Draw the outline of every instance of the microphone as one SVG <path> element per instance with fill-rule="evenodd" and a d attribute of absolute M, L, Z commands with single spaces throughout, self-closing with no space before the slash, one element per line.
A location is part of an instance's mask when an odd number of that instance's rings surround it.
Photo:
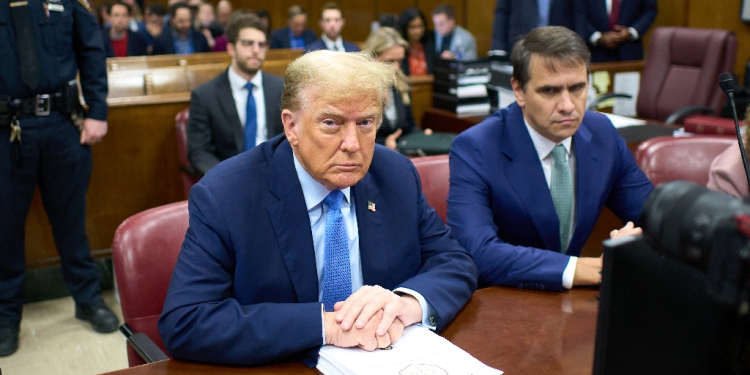
<path fill-rule="evenodd" d="M 747 180 L 750 187 L 750 168 L 748 164 L 746 153 L 740 130 L 739 125 L 734 98 L 735 84 L 733 77 L 730 73 L 724 72 L 719 75 L 719 85 L 722 91 L 727 95 L 730 102 L 737 136 L 742 158 Z"/>

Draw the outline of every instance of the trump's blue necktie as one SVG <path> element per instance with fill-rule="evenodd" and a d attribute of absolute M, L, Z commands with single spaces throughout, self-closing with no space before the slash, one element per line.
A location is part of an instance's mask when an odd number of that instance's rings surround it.
<path fill-rule="evenodd" d="M 246 108 L 246 115 L 244 132 L 245 136 L 243 151 L 246 151 L 252 148 L 256 145 L 257 119 L 256 105 L 252 93 L 253 84 L 250 81 L 245 86 L 248 91 L 248 96 Z"/>
<path fill-rule="evenodd" d="M 340 190 L 333 190 L 323 201 L 329 208 L 326 218 L 325 231 L 324 270 L 322 300 L 325 310 L 329 312 L 334 311 L 334 303 L 346 300 L 352 293 L 350 262 L 349 257 L 348 239 L 341 210 L 341 206 L 344 195 Z"/>

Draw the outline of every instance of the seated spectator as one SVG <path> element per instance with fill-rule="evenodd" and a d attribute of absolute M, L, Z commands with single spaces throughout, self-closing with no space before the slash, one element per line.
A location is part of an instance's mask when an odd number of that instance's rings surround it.
<path fill-rule="evenodd" d="M 211 50 L 205 37 L 201 33 L 194 30 L 190 8 L 186 3 L 178 2 L 170 7 L 170 27 L 166 28 L 159 37 L 154 40 L 153 55 L 174 54 L 179 54 L 181 55 L 204 52 L 210 52 Z"/>
<path fill-rule="evenodd" d="M 721 191 L 740 198 L 747 196 L 749 192 L 749 188 L 740 149 L 738 143 L 730 146 L 713 160 L 710 169 L 707 187 L 712 190 Z M 747 123 L 743 137 L 743 145 L 747 154 L 750 149 L 750 105 L 745 113 L 745 122 Z M 750 160 L 750 154 L 746 157 Z"/>
<path fill-rule="evenodd" d="M 267 9 L 260 9 L 256 11 L 256 14 L 264 25 L 265 27 L 265 31 L 267 35 L 270 33 L 270 29 L 271 21 L 270 14 Z"/>
<path fill-rule="evenodd" d="M 95 7 L 96 13 L 95 13 L 97 21 L 102 29 L 104 29 L 110 25 L 110 21 L 109 8 L 113 2 L 102 2 L 97 4 Z"/>
<path fill-rule="evenodd" d="M 427 21 L 421 10 L 415 7 L 409 7 L 402 12 L 399 18 L 399 30 L 402 36 L 409 44 L 406 57 L 403 61 L 401 67 L 404 74 L 408 76 L 421 76 L 433 74 L 433 66 L 434 60 L 437 55 L 434 44 L 434 36 L 432 31 L 426 29 Z"/>
<path fill-rule="evenodd" d="M 223 30 L 226 30 L 227 26 L 229 22 L 229 17 L 233 11 L 233 7 L 231 2 L 227 0 L 222 0 L 217 3 L 216 10 L 216 19 L 219 24 Z"/>
<path fill-rule="evenodd" d="M 276 49 L 287 48 L 304 49 L 317 39 L 315 32 L 306 28 L 307 15 L 304 9 L 297 5 L 289 7 L 288 14 L 288 23 L 287 27 L 273 31 L 271 34 L 271 42 L 270 49 Z"/>
<path fill-rule="evenodd" d="M 261 71 L 268 45 L 262 24 L 255 14 L 248 14 L 237 11 L 232 14 L 227 29 L 227 51 L 231 57 L 231 65 L 226 72 L 199 86 L 192 92 L 188 128 L 188 157 L 194 169 L 203 175 L 220 162 L 254 146 L 283 132 L 280 113 L 281 97 L 284 82 L 282 78 Z M 249 95 L 247 84 L 251 84 L 252 95 Z"/>
<path fill-rule="evenodd" d="M 409 87 L 405 76 L 400 69 L 408 44 L 395 29 L 387 27 L 381 27 L 370 34 L 364 45 L 364 51 L 375 56 L 378 61 L 391 64 L 396 71 L 398 84 L 389 91 L 390 100 L 384 110 L 382 122 L 376 133 L 376 142 L 394 150 L 397 149 L 397 140 L 400 136 L 422 131 L 415 123 L 410 102 Z M 432 135 L 432 129 L 427 129 L 423 132 L 427 135 Z"/>
<path fill-rule="evenodd" d="M 323 5 L 320 15 L 319 26 L 323 32 L 320 39 L 308 45 L 307 50 L 308 52 L 317 50 L 326 49 L 334 51 L 356 52 L 360 50 L 355 44 L 342 40 L 341 33 L 345 23 L 341 10 L 337 3 L 330 2 Z"/>
<path fill-rule="evenodd" d="M 416 169 L 406 157 L 375 144 L 375 134 L 390 87 L 396 83 L 393 69 L 361 53 L 348 53 L 323 50 L 307 53 L 288 65 L 281 109 L 285 133 L 218 165 L 191 189 L 189 206 L 190 224 L 172 276 L 158 328 L 167 351 L 176 359 L 243 366 L 302 359 L 309 367 L 315 367 L 321 346 L 356 347 L 372 351 L 398 341 L 405 327 L 418 323 L 438 331 L 446 327 L 470 298 L 476 287 L 476 265 L 423 197 Z"/>
<path fill-rule="evenodd" d="M 435 50 L 442 59 L 471 60 L 477 59 L 477 47 L 475 38 L 469 31 L 456 24 L 456 18 L 455 9 L 450 4 L 442 4 L 435 7 L 432 13 L 432 17 L 435 30 Z"/>
<path fill-rule="evenodd" d="M 148 45 L 144 36 L 137 32 L 134 32 L 128 28 L 131 12 L 131 7 L 127 4 L 123 2 L 118 2 L 110 5 L 109 9 L 111 26 L 102 33 L 103 42 L 107 58 L 108 57 L 142 56 L 147 54 Z"/>
<path fill-rule="evenodd" d="M 152 54 L 154 40 L 162 34 L 164 27 L 164 19 L 166 15 L 166 8 L 160 3 L 155 3 L 146 8 L 145 21 L 145 34 L 148 46 L 148 54 Z"/>
<path fill-rule="evenodd" d="M 215 19 L 213 5 L 206 3 L 202 3 L 198 8 L 196 15 L 195 28 L 205 36 L 212 50 L 216 46 L 215 38 L 216 38 L 224 34 L 224 31 Z"/>

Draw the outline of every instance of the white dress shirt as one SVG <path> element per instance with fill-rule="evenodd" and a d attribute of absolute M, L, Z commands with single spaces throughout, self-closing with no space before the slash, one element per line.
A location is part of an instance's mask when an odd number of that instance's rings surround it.
<path fill-rule="evenodd" d="M 324 33 L 321 37 L 321 39 L 325 45 L 328 50 L 336 50 L 341 52 L 345 52 L 345 49 L 343 44 L 343 40 L 340 35 L 335 41 L 330 40 Z"/>
<path fill-rule="evenodd" d="M 548 188 L 550 187 L 552 169 L 554 165 L 554 160 L 551 153 L 556 145 L 561 144 L 565 147 L 572 180 L 573 196 L 571 215 L 568 243 L 569 244 L 572 238 L 575 228 L 576 210 L 576 175 L 575 152 L 572 146 L 572 137 L 568 137 L 558 144 L 546 138 L 540 134 L 528 124 L 525 118 L 524 123 L 530 135 L 540 160 Z M 569 262 L 564 271 L 562 277 L 562 283 L 564 288 L 568 289 L 572 288 L 574 275 L 578 257 L 571 256 Z"/>
<path fill-rule="evenodd" d="M 262 79 L 262 72 L 258 71 L 250 81 L 253 85 L 253 96 L 256 106 L 256 123 L 257 127 L 256 138 L 256 145 L 261 143 L 267 140 L 266 107 Z M 244 130 L 247 110 L 248 91 L 245 87 L 247 81 L 233 70 L 231 66 L 228 70 L 228 76 L 232 93 L 241 125 Z"/>
<path fill-rule="evenodd" d="M 321 184 L 313 179 L 301 165 L 294 154 L 294 166 L 302 188 L 310 221 L 314 247 L 318 280 L 318 300 L 322 301 L 324 277 L 325 223 L 329 208 L 323 202 L 330 192 Z M 363 285 L 363 281 L 356 211 L 351 200 L 351 188 L 348 187 L 340 191 L 345 195 L 341 205 L 341 211 L 348 238 L 349 257 L 350 263 L 352 292 L 359 290 Z M 434 330 L 437 325 L 429 321 L 434 320 L 435 311 L 420 293 L 407 288 L 397 288 L 393 292 L 405 293 L 415 297 L 419 302 L 422 309 L 422 324 Z M 323 344 L 325 344 L 325 331 L 323 326 Z M 321 303 L 321 318 L 324 319 L 322 315 L 323 306 Z"/>
<path fill-rule="evenodd" d="M 602 33 L 599 31 L 595 31 L 591 36 L 589 42 L 593 45 L 597 45 L 598 41 L 601 37 Z M 633 27 L 629 27 L 628 30 L 631 35 L 631 40 L 636 40 L 639 38 L 639 34 L 637 30 Z M 612 0 L 605 0 L 607 16 L 610 17 L 612 8 Z M 621 8 L 622 6 L 622 2 L 627 0 L 621 0 Z"/>

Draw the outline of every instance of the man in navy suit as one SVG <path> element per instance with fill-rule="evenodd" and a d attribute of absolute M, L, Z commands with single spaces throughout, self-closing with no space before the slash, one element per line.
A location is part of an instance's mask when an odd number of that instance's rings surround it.
<path fill-rule="evenodd" d="M 417 172 L 409 159 L 375 143 L 375 135 L 396 76 L 393 67 L 362 53 L 315 51 L 296 59 L 287 70 L 282 101 L 282 117 L 285 133 L 216 166 L 192 189 L 189 202 L 190 224 L 172 278 L 158 327 L 168 352 L 176 358 L 205 362 L 246 365 L 301 358 L 309 365 L 315 365 L 320 346 L 359 347 L 368 350 L 385 347 L 398 340 L 404 327 L 419 322 L 439 331 L 457 315 L 476 288 L 476 268 L 469 254 L 452 238 L 450 232 L 424 198 Z"/>
<path fill-rule="evenodd" d="M 479 286 L 504 285 L 559 291 L 577 285 L 591 285 L 600 283 L 602 258 L 577 258 L 605 205 L 624 221 L 636 221 L 653 186 L 637 166 L 630 151 L 611 123 L 604 115 L 585 111 L 588 70 L 590 54 L 584 42 L 575 32 L 563 27 L 550 26 L 534 29 L 515 45 L 511 55 L 514 70 L 511 82 L 517 102 L 497 112 L 481 123 L 460 134 L 452 144 L 450 154 L 450 184 L 447 219 L 458 240 L 473 256 L 479 270 Z M 641 232 L 629 222 L 624 228 L 611 232 L 612 238 Z"/>
<path fill-rule="evenodd" d="M 562 26 L 573 29 L 574 14 L 571 0 L 497 0 L 496 5 L 491 46 L 490 50 L 510 53 L 514 43 L 534 28 L 546 26 Z"/>
<path fill-rule="evenodd" d="M 109 5 L 109 9 L 111 25 L 109 29 L 105 30 L 102 34 L 106 56 L 111 57 L 139 56 L 146 55 L 148 51 L 148 43 L 145 37 L 141 34 L 137 32 L 132 32 L 128 27 L 131 17 L 131 6 L 123 2 L 117 2 Z"/>
<path fill-rule="evenodd" d="M 190 8 L 186 3 L 178 2 L 170 7 L 169 18 L 170 27 L 165 28 L 159 37 L 154 40 L 153 55 L 176 54 L 180 55 L 204 52 L 210 52 L 211 50 L 204 35 L 193 28 L 193 20 Z"/>
<path fill-rule="evenodd" d="M 320 14 L 319 26 L 323 32 L 322 37 L 306 47 L 308 52 L 317 50 L 326 49 L 335 51 L 356 52 L 360 50 L 355 44 L 342 40 L 341 33 L 345 23 L 341 9 L 337 3 L 331 2 L 324 5 Z"/>
<path fill-rule="evenodd" d="M 271 33 L 271 42 L 270 49 L 292 48 L 297 49 L 304 49 L 317 39 L 315 32 L 306 28 L 307 19 L 307 15 L 304 9 L 297 5 L 289 7 L 288 14 L 288 26 L 281 29 L 276 30 Z"/>
<path fill-rule="evenodd" d="M 575 2 L 575 18 L 576 30 L 588 44 L 592 54 L 591 62 L 601 62 L 639 60 L 644 58 L 642 42 L 642 38 L 654 22 L 657 14 L 657 0 L 581 0 Z"/>

